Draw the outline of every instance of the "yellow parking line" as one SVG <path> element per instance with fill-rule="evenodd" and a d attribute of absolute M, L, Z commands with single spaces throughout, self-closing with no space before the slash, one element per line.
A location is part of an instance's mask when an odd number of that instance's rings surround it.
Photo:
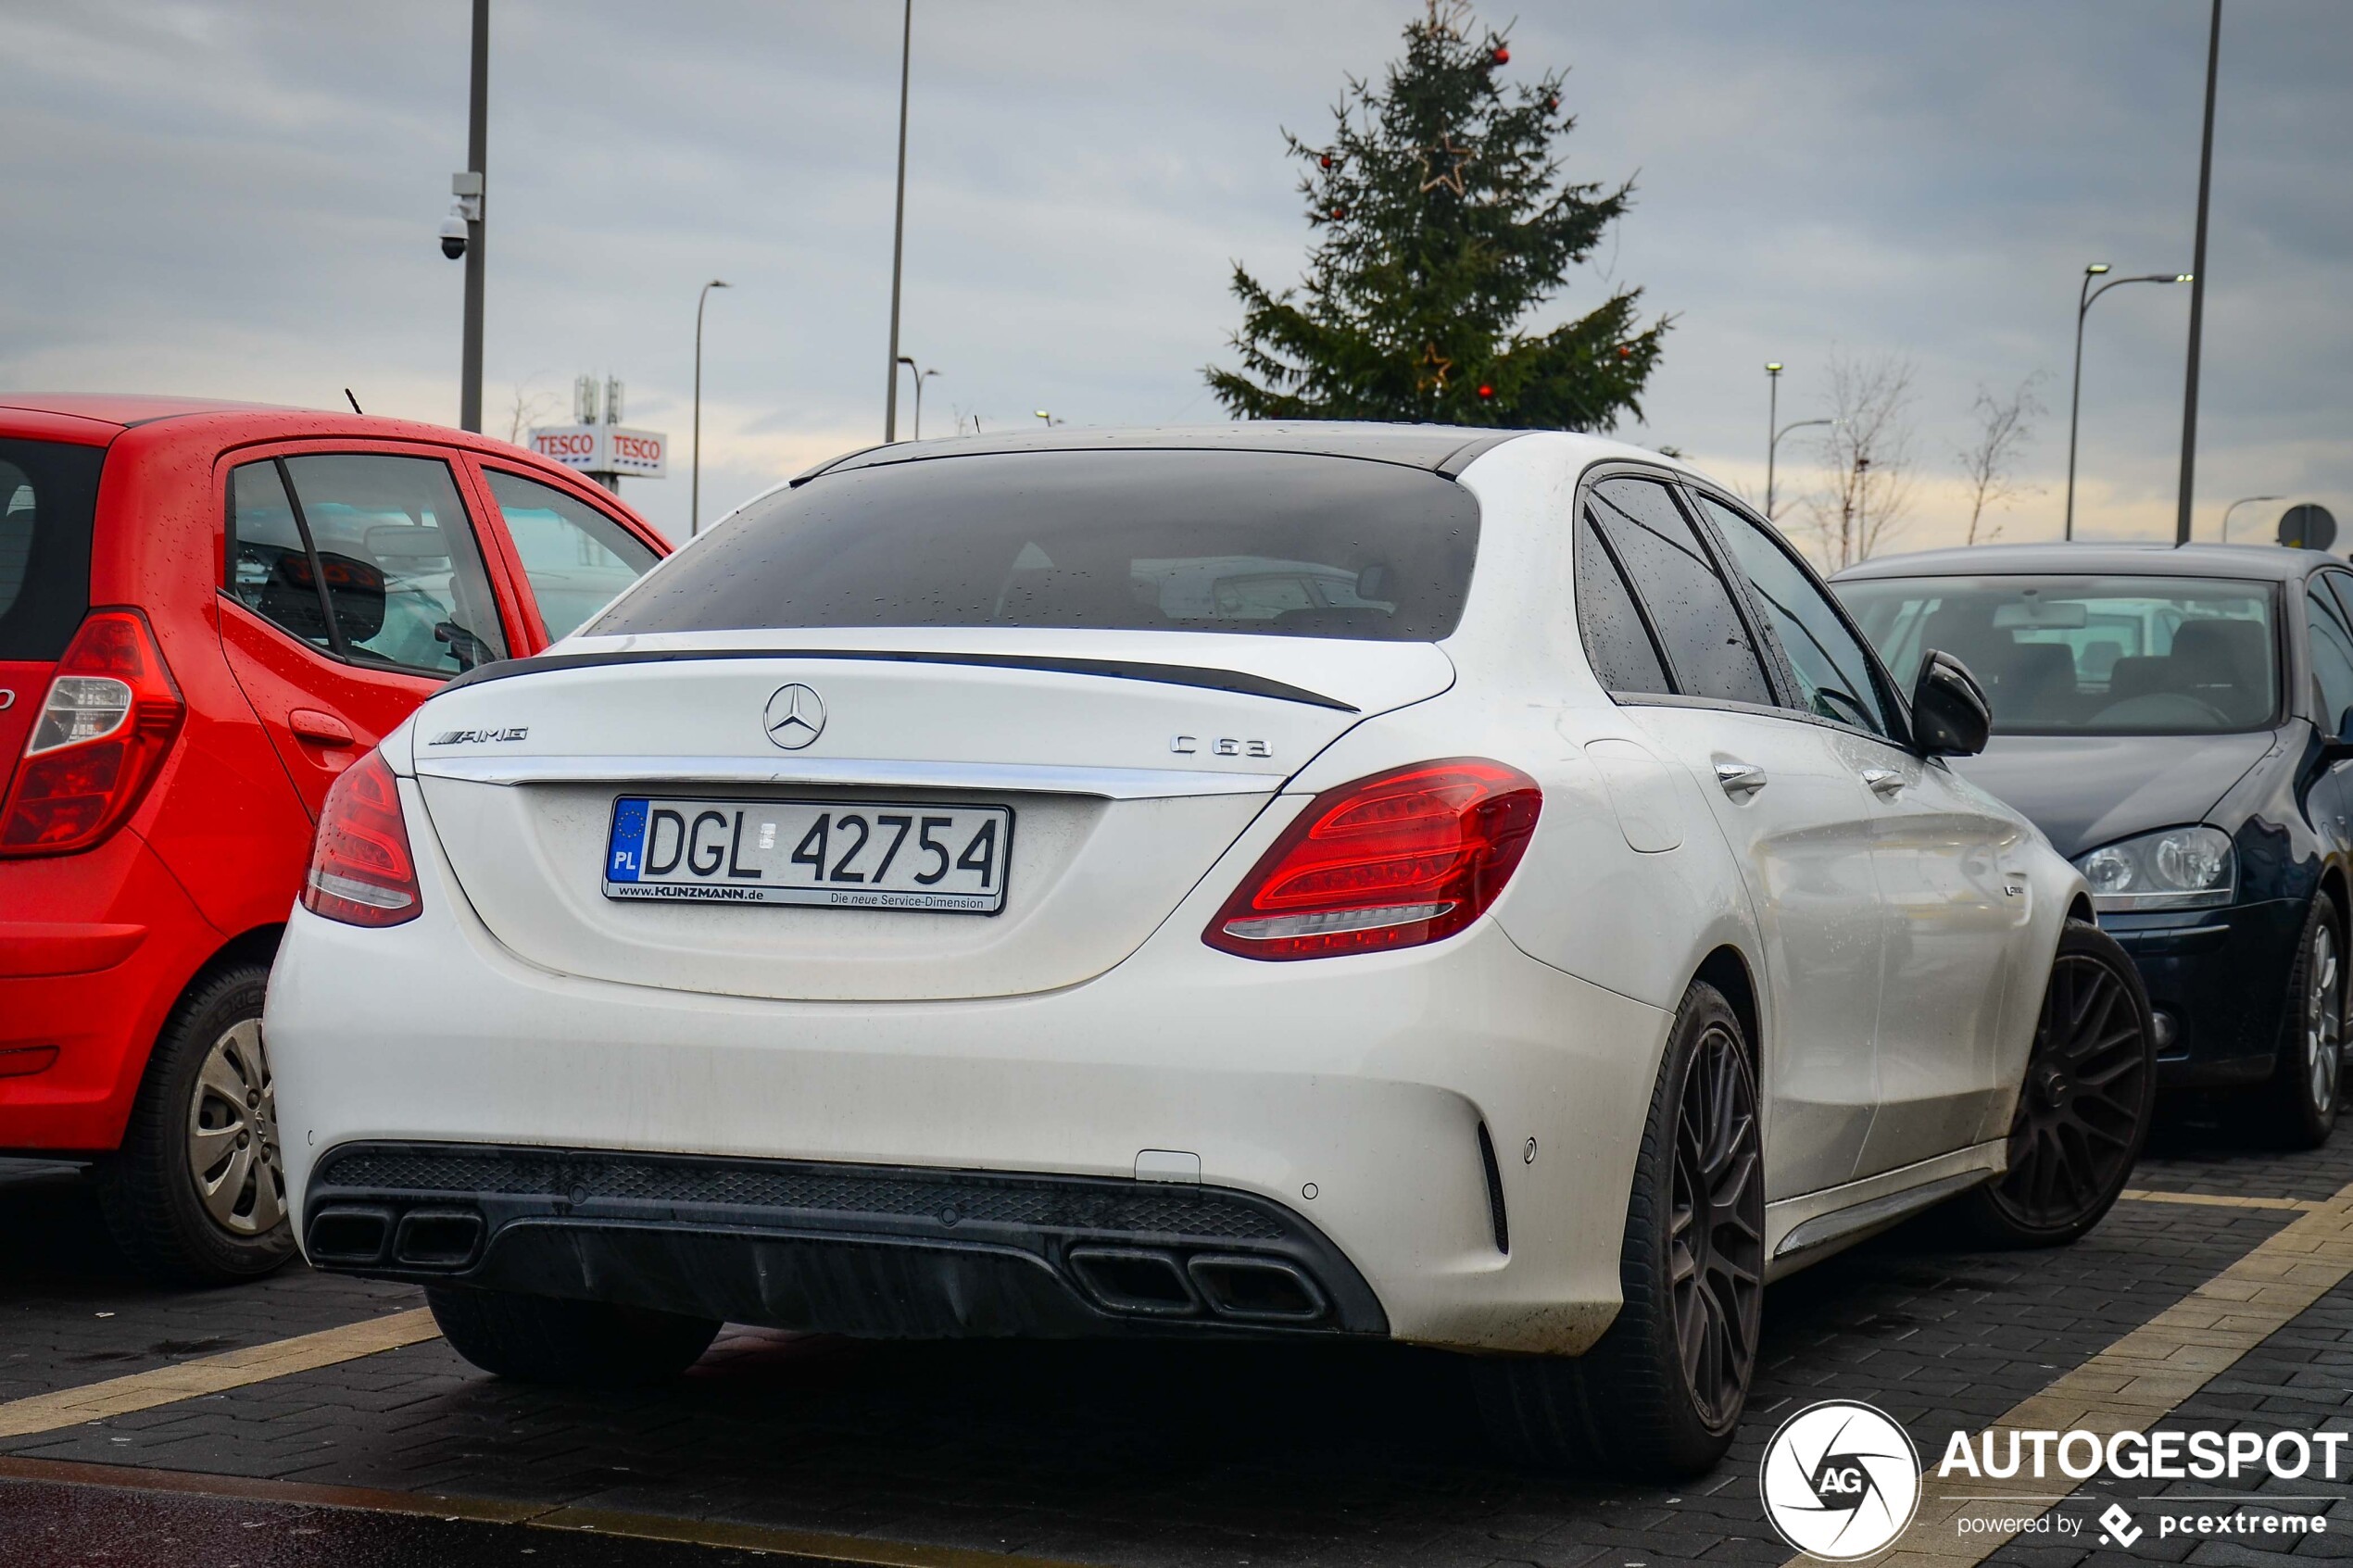
<path fill-rule="evenodd" d="M 2322 1207 L 2322 1200 L 2273 1197 L 2227 1196 L 2127 1188 L 2119 1195 L 2122 1200 L 2244 1209 L 2275 1210 L 2309 1212 Z"/>
<path fill-rule="evenodd" d="M 888 1568 L 1076 1568 L 1053 1560 L 844 1535 L 592 1508 L 259 1479 L 187 1472 L 0 1456 L 0 1484 L 16 1481 L 131 1490 L 296 1507 L 326 1508 L 492 1524 L 518 1525 L 765 1552 L 778 1556 Z"/>
<path fill-rule="evenodd" d="M 2310 1204 L 2298 1217 L 2196 1290 L 2009 1410 L 1991 1431 L 2085 1429 L 2105 1437 L 2121 1430 L 2147 1430 L 2353 1273 L 2353 1185 L 2329 1199 Z M 1960 1532 L 1957 1522 L 1973 1508 L 1984 1507 L 2015 1523 L 2039 1517 L 2076 1489 L 2068 1478 L 1938 1478 L 1931 1458 L 1921 1506 L 1912 1528 L 1874 1568 L 1959 1568 L 1979 1562 L 2014 1537 L 2016 1529 Z M 1812 1562 L 1802 1556 L 1790 1559 L 1790 1568 Z"/>
<path fill-rule="evenodd" d="M 358 1359 L 438 1337 L 430 1310 L 419 1308 L 316 1333 L 177 1363 L 96 1383 L 0 1403 L 0 1438 L 21 1436 L 120 1415 Z"/>

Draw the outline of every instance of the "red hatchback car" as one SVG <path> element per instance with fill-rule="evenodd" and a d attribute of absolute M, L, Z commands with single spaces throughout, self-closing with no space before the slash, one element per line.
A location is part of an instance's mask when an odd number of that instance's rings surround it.
<path fill-rule="evenodd" d="M 509 445 L 446 429 L 382 419 L 149 396 L 0 396 L 0 1152 L 94 1158 L 102 1205 L 119 1242 L 151 1274 L 189 1282 L 245 1278 L 290 1257 L 270 1072 L 260 1034 L 264 985 L 281 925 L 300 891 L 313 825 L 329 785 L 445 680 L 483 662 L 534 653 L 574 628 L 669 550 L 662 537 L 598 487 Z"/>

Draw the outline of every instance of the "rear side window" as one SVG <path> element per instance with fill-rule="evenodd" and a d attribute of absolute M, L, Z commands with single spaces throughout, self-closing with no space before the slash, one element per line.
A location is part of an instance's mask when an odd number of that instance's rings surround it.
<path fill-rule="evenodd" d="M 231 489 L 230 591 L 241 604 L 300 639 L 322 649 L 332 648 L 328 605 L 275 462 L 245 464 L 233 470 Z"/>
<path fill-rule="evenodd" d="M 1585 649 L 1597 677 L 1608 692 L 1627 694 L 1667 694 L 1673 691 L 1655 646 L 1619 570 L 1603 544 L 1598 531 L 1589 521 L 1579 527 L 1576 571 L 1578 615 Z"/>
<path fill-rule="evenodd" d="M 1468 588 L 1480 525 L 1474 497 L 1449 480 L 1401 464 L 1299 454 L 1134 450 L 1112 452 L 1034 452 L 911 460 L 832 474 L 757 502 L 656 572 L 589 627 L 596 633 L 841 627 L 1006 627 L 1186 631 L 1391 641 L 1436 641 L 1455 630 Z"/>
<path fill-rule="evenodd" d="M 1770 707 L 1774 699 L 1756 649 L 1715 563 L 1667 485 L 1644 480 L 1612 477 L 1592 486 L 1585 522 L 1600 532 L 1625 571 L 1664 647 L 1677 691 L 1688 696 Z"/>
<path fill-rule="evenodd" d="M 657 563 L 657 554 L 618 523 L 585 503 L 548 485 L 497 470 L 484 470 L 501 512 L 551 642 L 567 635 Z"/>
<path fill-rule="evenodd" d="M 477 541 L 447 464 L 435 459 L 380 454 L 303 455 L 241 466 L 231 474 L 229 590 L 240 602 L 304 642 L 355 661 L 447 675 L 506 657 L 508 648 Z"/>
<path fill-rule="evenodd" d="M 52 661 L 63 653 L 88 609 L 92 529 L 104 448 L 43 441 L 0 438 L 0 661 Z"/>

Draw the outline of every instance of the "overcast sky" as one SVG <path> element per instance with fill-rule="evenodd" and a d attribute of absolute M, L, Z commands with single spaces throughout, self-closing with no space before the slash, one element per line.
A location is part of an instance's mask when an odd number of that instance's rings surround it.
<path fill-rule="evenodd" d="M 1638 180 L 1633 211 L 1537 325 L 1592 307 L 1616 279 L 1676 320 L 1633 441 L 1671 445 L 1754 494 L 1763 488 L 1766 359 L 1783 360 L 1782 420 L 1818 413 L 1827 357 L 1906 357 L 1916 368 L 1918 497 L 1904 546 L 1957 539 L 1957 465 L 1975 391 L 2043 375 L 2028 495 L 1998 517 L 2006 539 L 2057 535 L 2076 287 L 2086 261 L 2164 273 L 2190 267 L 2207 9 L 2201 0 L 1772 4 L 1531 0 L 1481 15 L 1513 24 L 1513 76 L 1567 67 L 1573 177 Z M 206 393 L 325 408 L 352 386 L 370 411 L 455 420 L 461 270 L 434 244 L 465 150 L 466 0 L 362 4 L 0 0 L 0 169 L 11 215 L 0 257 L 0 387 Z M 683 535 L 695 293 L 714 276 L 704 367 L 705 516 L 822 458 L 881 436 L 900 16 L 892 4 L 493 0 L 486 424 L 505 435 L 518 394 L 560 421 L 578 372 L 622 376 L 630 420 L 673 435 L 672 477 L 623 483 L 625 499 Z M 1279 129 L 1319 136 L 1347 75 L 1380 71 L 1416 0 L 1128 4 L 916 0 L 903 343 L 927 367 L 926 435 L 972 415 L 1000 430 L 1044 408 L 1077 425 L 1218 420 L 1200 369 L 1227 354 L 1233 260 L 1272 282 L 1297 277 L 1306 232 Z M 2324 502 L 2353 530 L 2353 6 L 2343 0 L 2228 0 L 2221 56 L 2196 525 L 2210 537 L 2227 500 L 2264 492 Z M 2087 334 L 2079 531 L 2171 536 L 2189 289 L 2135 285 L 2100 302 Z M 1796 436 L 1783 448 L 1783 496 L 1816 482 Z M 2268 532 L 2278 506 L 2243 508 L 2236 527 Z"/>

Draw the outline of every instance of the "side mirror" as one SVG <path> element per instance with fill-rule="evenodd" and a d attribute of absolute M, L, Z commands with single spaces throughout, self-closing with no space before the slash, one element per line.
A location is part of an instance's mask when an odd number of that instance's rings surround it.
<path fill-rule="evenodd" d="M 1926 654 L 1912 694 L 1912 719 L 1915 737 L 1923 754 L 1930 756 L 1971 756 L 1982 751 L 1991 734 L 1991 704 L 1982 688 L 1960 659 L 1933 648 Z"/>
<path fill-rule="evenodd" d="M 2323 764 L 2332 764 L 2353 758 L 2353 707 L 2348 707 L 2341 717 L 2336 734 L 2323 739 L 2322 748 Z"/>

